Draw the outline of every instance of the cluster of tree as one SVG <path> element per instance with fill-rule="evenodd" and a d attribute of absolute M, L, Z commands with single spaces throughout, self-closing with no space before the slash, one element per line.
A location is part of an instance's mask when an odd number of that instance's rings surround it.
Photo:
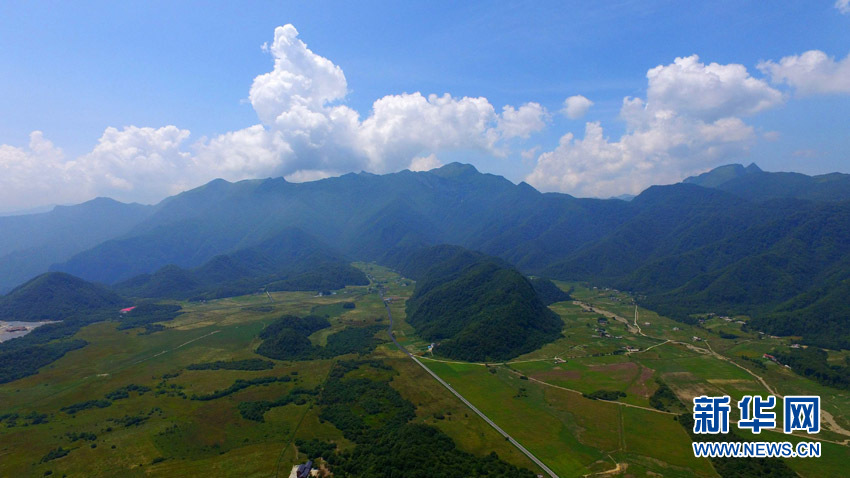
<path fill-rule="evenodd" d="M 256 371 L 272 369 L 274 366 L 274 362 L 261 359 L 254 358 L 250 359 L 227 361 L 220 361 L 204 363 L 199 363 L 191 364 L 185 368 L 189 370 L 231 370 Z"/>
<path fill-rule="evenodd" d="M 582 396 L 589 399 L 596 400 L 602 400 L 615 401 L 621 398 L 626 397 L 626 393 L 621 391 L 603 390 L 597 390 L 590 393 L 583 393 Z"/>
<path fill-rule="evenodd" d="M 105 408 L 111 406 L 112 402 L 108 400 L 100 399 L 95 399 L 76 403 L 61 408 L 60 410 L 70 415 L 73 415 L 81 411 L 94 408 Z"/>
<path fill-rule="evenodd" d="M 107 419 L 107 420 L 123 426 L 127 428 L 134 426 L 138 427 L 145 422 L 150 419 L 150 414 L 146 416 L 144 415 L 125 415 L 124 417 L 116 418 L 111 418 Z"/>
<path fill-rule="evenodd" d="M 319 389 L 311 389 L 295 388 L 286 395 L 276 400 L 270 401 L 240 402 L 237 407 L 242 417 L 246 419 L 260 422 L 264 422 L 264 416 L 266 412 L 273 408 L 287 405 L 294 402 L 297 405 L 304 405 L 310 397 L 315 396 L 319 393 Z"/>
<path fill-rule="evenodd" d="M 327 344 L 323 347 L 313 345 L 309 339 L 309 335 L 320 330 L 331 326 L 326 318 L 315 316 L 300 317 L 294 316 L 284 316 L 266 327 L 259 335 L 263 341 L 257 349 L 258 354 L 271 358 L 281 360 L 310 360 L 335 357 L 341 355 L 352 353 L 364 354 L 372 350 L 380 341 L 373 336 L 382 328 L 380 326 L 360 327 L 348 327 L 327 337 Z"/>
<path fill-rule="evenodd" d="M 343 361 L 337 363 L 326 382 L 318 403 L 323 407 L 320 417 L 340 429 L 346 438 L 356 443 L 354 450 L 338 453 L 335 445 L 318 440 L 300 441 L 296 444 L 300 451 L 312 458 L 322 458 L 328 463 L 334 475 L 355 477 L 380 476 L 390 470 L 399 476 L 418 476 L 464 478 L 502 477 L 533 478 L 533 473 L 501 461 L 495 453 L 481 458 L 458 450 L 454 442 L 440 430 L 431 426 L 409 423 L 415 416 L 415 408 L 384 380 L 346 376 L 361 367 L 377 367 L 386 371 L 387 366 L 379 362 L 363 362 Z"/>
<path fill-rule="evenodd" d="M 659 379 L 655 379 L 658 387 L 654 393 L 650 396 L 649 401 L 650 405 L 654 408 L 663 411 L 681 411 L 684 407 L 681 402 L 669 386 Z"/>
<path fill-rule="evenodd" d="M 126 399 L 130 397 L 130 392 L 135 392 L 139 394 L 139 395 L 143 395 L 151 390 L 151 388 L 146 386 L 134 384 L 129 384 L 106 394 L 105 398 L 113 401 L 117 400 Z"/>
<path fill-rule="evenodd" d="M 65 449 L 61 446 L 56 448 L 49 451 L 46 455 L 42 457 L 39 463 L 43 463 L 67 456 L 70 453 L 70 449 Z"/>
<path fill-rule="evenodd" d="M 569 293 L 562 290 L 554 284 L 551 280 L 540 277 L 535 277 L 528 279 L 538 296 L 546 306 L 559 302 L 571 300 L 571 297 Z"/>
<path fill-rule="evenodd" d="M 5 347 L 0 347 L 0 383 L 4 383 L 19 379 L 37 373 L 39 368 L 49 364 L 65 355 L 67 352 L 84 347 L 88 343 L 83 340 L 69 340 L 48 343 L 44 344 L 15 347 L 9 347 L 4 351 Z M 8 342 L 13 342 L 20 339 L 14 339 Z"/>
<path fill-rule="evenodd" d="M 0 423 L 5 421 L 8 427 L 14 427 L 19 425 L 19 424 L 23 426 L 40 424 L 49 422 L 49 415 L 35 411 L 32 411 L 23 416 L 16 412 L 0 414 Z M 27 423 L 19 423 L 18 420 L 27 420 Z"/>
<path fill-rule="evenodd" d="M 190 398 L 193 400 L 207 401 L 222 398 L 247 388 L 254 386 L 265 386 L 277 382 L 289 382 L 293 379 L 288 375 L 279 377 L 269 376 L 250 379 L 236 379 L 233 384 L 227 388 L 222 390 L 216 390 L 208 394 L 200 395 L 193 394 Z"/>
<path fill-rule="evenodd" d="M 337 444 L 328 442 L 314 438 L 308 440 L 296 439 L 295 444 L 299 452 L 305 454 L 309 459 L 314 461 L 321 458 L 329 462 L 335 460 L 336 456 L 335 456 Z"/>
<path fill-rule="evenodd" d="M 772 355 L 781 363 L 789 366 L 797 373 L 814 380 L 823 385 L 845 390 L 850 390 L 850 364 L 838 365 L 832 365 L 828 363 L 828 355 L 826 351 L 815 347 L 772 351 Z"/>
<path fill-rule="evenodd" d="M 96 399 L 75 403 L 61 408 L 60 410 L 70 415 L 73 415 L 81 411 L 94 408 L 105 408 L 111 406 L 113 401 L 130 398 L 130 392 L 135 392 L 142 395 L 152 390 L 151 388 L 143 385 L 130 384 L 114 390 L 106 394 L 104 399 Z"/>
<path fill-rule="evenodd" d="M 431 255 L 442 258 L 442 262 L 429 262 L 431 266 L 418 281 L 413 295 L 407 302 L 407 319 L 426 340 L 441 343 L 434 351 L 440 355 L 461 360 L 480 361 L 506 360 L 531 351 L 560 337 L 563 321 L 542 302 L 530 281 L 503 261 L 459 248 L 437 247 Z M 430 256 L 423 253 L 423 260 Z"/>
<path fill-rule="evenodd" d="M 172 320 L 181 314 L 182 306 L 171 304 L 160 304 L 149 302 L 144 302 L 139 304 L 131 310 L 118 316 L 119 325 L 117 329 L 122 330 L 140 327 L 147 327 L 157 322 L 163 322 Z"/>
<path fill-rule="evenodd" d="M 763 360 L 762 360 L 745 355 L 741 354 L 740 358 L 745 361 L 750 365 L 758 369 L 763 371 L 767 369 L 767 367 Z"/>
<path fill-rule="evenodd" d="M 718 474 L 723 478 L 757 477 L 770 478 L 793 478 L 799 476 L 780 458 L 755 458 L 751 457 L 741 458 L 725 458 L 715 457 L 710 460 Z M 677 415 L 676 419 L 688 433 L 694 442 L 740 442 L 745 441 L 732 430 L 726 434 L 693 434 L 694 421 L 692 415 L 688 413 Z"/>
<path fill-rule="evenodd" d="M 65 434 L 71 442 L 79 441 L 80 440 L 93 441 L 97 440 L 97 436 L 93 433 L 87 432 L 69 432 Z"/>

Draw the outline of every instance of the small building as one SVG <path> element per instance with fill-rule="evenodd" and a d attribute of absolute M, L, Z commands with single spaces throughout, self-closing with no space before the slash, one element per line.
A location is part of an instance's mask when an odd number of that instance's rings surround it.
<path fill-rule="evenodd" d="M 136 308 L 136 306 L 132 306 L 132 307 L 125 308 L 120 310 L 119 312 L 120 314 L 124 314 L 128 313 Z"/>
<path fill-rule="evenodd" d="M 692 339 L 692 341 L 699 341 L 703 340 L 701 338 L 697 336 L 693 336 Z"/>
<path fill-rule="evenodd" d="M 790 348 L 795 349 L 799 349 L 801 347 L 800 344 L 795 343 L 790 346 Z"/>
<path fill-rule="evenodd" d="M 308 460 L 306 463 L 299 465 L 294 465 L 288 478 L 305 478 L 318 475 L 314 471 L 312 467 L 312 461 Z"/>

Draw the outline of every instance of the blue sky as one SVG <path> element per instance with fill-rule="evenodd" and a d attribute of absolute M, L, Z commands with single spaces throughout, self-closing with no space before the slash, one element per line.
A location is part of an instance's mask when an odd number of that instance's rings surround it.
<path fill-rule="evenodd" d="M 850 170 L 850 6 L 846 0 L 785 2 L 684 2 L 662 1 L 572 2 L 252 2 L 245 4 L 198 2 L 3 2 L 0 11 L 0 211 L 78 202 L 100 195 L 149 203 L 220 176 L 230 180 L 284 175 L 291 180 L 309 180 L 352 171 L 390 172 L 406 168 L 424 169 L 459 159 L 517 182 L 525 180 L 541 190 L 602 197 L 637 192 L 651 184 L 668 183 L 721 164 L 754 161 L 766 170 L 791 170 L 814 174 Z M 564 110 L 566 98 L 579 98 L 570 116 Z"/>

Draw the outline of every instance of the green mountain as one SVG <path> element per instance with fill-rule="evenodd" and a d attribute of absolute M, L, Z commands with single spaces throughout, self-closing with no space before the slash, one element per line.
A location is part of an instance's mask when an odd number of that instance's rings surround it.
<path fill-rule="evenodd" d="M 850 200 L 850 175 L 838 173 L 811 176 L 790 172 L 764 172 L 754 164 L 744 167 L 738 163 L 720 167 L 698 176 L 687 178 L 683 182 L 722 190 L 752 201 L 763 201 L 784 198 L 793 198 L 813 201 L 832 202 Z"/>
<path fill-rule="evenodd" d="M 682 182 L 686 184 L 693 184 L 708 188 L 716 188 L 732 180 L 749 175 L 756 175 L 764 172 L 754 163 L 746 167 L 740 164 L 731 164 L 718 167 L 700 175 L 686 178 Z"/>
<path fill-rule="evenodd" d="M 208 299 L 247 294 L 262 290 L 274 291 L 287 290 L 330 290 L 343 288 L 347 285 L 364 285 L 370 283 L 363 272 L 355 268 L 314 238 L 298 230 L 291 229 L 257 245 L 228 254 L 216 256 L 197 268 L 185 269 L 175 265 L 168 265 L 151 274 L 140 275 L 115 285 L 113 289 L 127 296 L 153 298 L 188 299 Z"/>
<path fill-rule="evenodd" d="M 14 289 L 8 294 L 0 299 L 0 319 L 5 320 L 30 321 L 53 320 L 67 320 L 106 310 L 111 310 L 117 313 L 118 309 L 129 305 L 128 301 L 105 287 L 93 284 L 65 273 L 53 272 L 43 274 Z"/>
<path fill-rule="evenodd" d="M 446 248 L 439 248 L 434 251 L 424 251 L 423 256 L 433 253 L 434 257 L 444 257 L 441 262 L 431 262 L 432 266 L 418 281 L 413 295 L 407 303 L 407 321 L 417 329 L 417 333 L 428 340 L 438 342 L 435 352 L 439 355 L 462 360 L 481 361 L 506 360 L 531 351 L 559 337 L 562 326 L 562 320 L 546 307 L 529 281 L 520 273 L 500 260 L 468 251 L 455 249 L 455 254 L 445 257 Z"/>
<path fill-rule="evenodd" d="M 170 198 L 158 205 L 156 211 L 124 237 L 107 241 L 53 267 L 89 280 L 107 283 L 116 283 L 173 264 L 185 269 L 196 268 L 216 256 L 259 244 L 290 228 L 301 230 L 350 258 L 381 261 L 396 248 L 413 248 L 443 243 L 457 244 L 503 257 L 525 269 L 537 269 L 574 250 L 585 242 L 598 239 L 619 223 L 627 212 L 622 201 L 583 200 L 560 194 L 541 194 L 526 184 L 515 185 L 501 177 L 480 173 L 469 165 L 451 164 L 428 172 L 402 172 L 380 176 L 366 173 L 346 175 L 313 182 L 294 184 L 280 178 L 230 183 L 220 180 Z"/>
<path fill-rule="evenodd" d="M 544 304 L 548 306 L 554 303 L 571 300 L 570 295 L 559 288 L 551 281 L 547 279 L 539 277 L 534 277 L 529 279 L 529 280 L 538 296 Z"/>
<path fill-rule="evenodd" d="M 249 291 L 275 283 L 274 288 L 318 288 L 322 278 L 346 273 L 317 266 L 309 271 L 294 266 L 295 271 L 316 276 L 309 286 L 286 263 L 271 269 L 256 266 L 264 261 L 242 260 L 232 254 L 257 247 L 292 229 L 298 229 L 341 257 L 387 264 L 413 278 L 422 277 L 431 259 L 419 260 L 414 251 L 437 244 L 451 244 L 498 257 L 527 274 L 613 286 L 645 296 L 644 304 L 687 321 L 694 312 L 719 311 L 750 313 L 767 330 L 764 320 L 773 323 L 813 295 L 828 297 L 844 278 L 832 269 L 841 262 L 834 251 L 843 251 L 841 230 L 848 221 L 841 211 L 842 199 L 850 200 L 849 175 L 836 174 L 819 176 L 764 172 L 756 166 L 728 165 L 675 185 L 651 187 L 630 201 L 575 198 L 564 194 L 542 194 L 525 183 L 513 184 L 503 178 L 476 171 L 472 166 L 454 163 L 431 171 L 379 175 L 360 173 L 295 185 L 280 178 L 231 183 L 220 180 L 164 200 L 129 232 L 80 253 L 52 268 L 102 283 L 122 283 L 119 289 L 136 296 L 165 297 L 218 296 Z M 830 231 L 835 250 L 819 245 L 817 231 Z M 287 249 L 311 251 L 309 240 L 287 245 Z M 850 333 L 850 326 L 837 319 L 837 328 Z"/>

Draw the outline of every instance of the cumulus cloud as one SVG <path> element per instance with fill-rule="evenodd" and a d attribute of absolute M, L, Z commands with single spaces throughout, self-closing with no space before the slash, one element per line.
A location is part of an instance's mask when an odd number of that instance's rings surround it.
<path fill-rule="evenodd" d="M 256 77 L 251 87 L 249 98 L 260 119 L 267 124 L 274 124 L 280 116 L 299 110 L 314 111 L 321 110 L 327 103 L 344 98 L 347 93 L 347 82 L 341 69 L 329 60 L 312 52 L 298 37 L 298 33 L 294 26 L 290 24 L 275 28 L 273 43 L 267 49 L 274 57 L 274 70 Z"/>
<path fill-rule="evenodd" d="M 516 109 L 511 106 L 504 106 L 501 116 L 498 120 L 498 129 L 502 137 L 507 139 L 516 137 L 527 138 L 533 133 L 542 130 L 545 126 L 549 116 L 548 112 L 540 104 L 531 102 L 524 105 Z"/>
<path fill-rule="evenodd" d="M 850 14 L 850 0 L 836 0 L 834 7 L 839 10 L 842 14 Z"/>
<path fill-rule="evenodd" d="M 671 65 L 660 65 L 649 70 L 646 75 L 648 80 L 647 101 L 654 110 L 669 110 L 704 120 L 715 120 L 722 117 L 745 115 L 750 115 L 780 104 L 783 100 L 781 92 L 771 87 L 763 80 L 750 76 L 745 66 L 738 64 L 721 65 L 716 63 L 704 65 L 696 54 L 691 56 L 676 58 Z"/>
<path fill-rule="evenodd" d="M 673 63 L 652 68 L 647 73 L 648 86 L 646 99 L 626 97 L 619 113 L 626 124 L 626 133 L 614 142 L 606 137 L 599 122 L 587 122 L 583 139 L 576 138 L 571 132 L 564 135 L 555 149 L 541 154 L 533 171 L 526 177 L 526 181 L 543 190 L 566 192 L 581 196 L 608 197 L 625 193 L 637 193 L 649 185 L 677 181 L 721 160 L 726 161 L 746 153 L 756 137 L 754 129 L 738 116 L 754 114 L 781 103 L 783 95 L 763 81 L 752 77 L 742 65 L 704 64 L 695 56 L 676 58 Z"/>
<path fill-rule="evenodd" d="M 594 104 L 591 100 L 581 95 L 574 95 L 566 99 L 564 103 L 564 107 L 562 111 L 569 119 L 578 119 L 584 116 L 592 105 Z"/>
<path fill-rule="evenodd" d="M 347 82 L 341 69 L 329 60 L 313 52 L 299 39 L 297 30 L 291 25 L 276 28 L 274 41 L 267 49 L 274 58 L 274 70 L 254 79 L 249 98 L 265 128 L 289 146 L 290 154 L 276 156 L 281 159 L 276 172 L 286 175 L 302 170 L 331 171 L 349 171 L 366 170 L 379 173 L 407 168 L 412 157 L 448 150 L 477 150 L 499 155 L 505 151 L 498 143 L 518 137 L 524 138 L 544 128 L 549 113 L 538 103 L 528 103 L 519 107 L 505 106 L 500 114 L 484 97 L 453 97 L 448 94 L 438 95 L 416 92 L 384 96 L 374 102 L 368 116 L 362 119 L 358 113 L 342 103 L 348 92 Z"/>
<path fill-rule="evenodd" d="M 28 148 L 20 148 L 7 145 L 0 145 L 0 203 L 5 211 L 9 211 L 27 208 L 44 203 L 45 198 L 54 203 L 62 203 L 87 198 L 85 193 L 79 195 L 79 190 L 75 191 L 63 186 L 63 182 L 71 179 L 68 164 L 61 149 L 54 146 L 52 142 L 46 139 L 41 131 L 35 131 L 30 134 Z"/>
<path fill-rule="evenodd" d="M 131 126 L 120 130 L 112 127 L 107 128 L 92 151 L 76 160 L 69 168 L 82 177 L 83 181 L 99 195 L 116 196 L 125 200 L 147 202 L 185 189 L 193 168 L 193 162 L 190 154 L 180 149 L 191 133 L 173 126 L 168 126 L 156 129 L 147 127 L 142 128 Z"/>
<path fill-rule="evenodd" d="M 254 177 L 283 176 L 292 181 L 314 180 L 351 171 L 391 172 L 407 168 L 430 168 L 441 164 L 434 154 L 444 151 L 471 150 L 505 156 L 510 140 L 527 137 L 545 127 L 550 114 L 538 103 L 503 107 L 499 113 L 485 97 L 454 97 L 449 94 L 427 96 L 419 92 L 390 95 L 377 99 L 365 118 L 344 103 L 349 89 L 342 68 L 308 48 L 292 24 L 276 28 L 273 41 L 263 47 L 273 58 L 272 70 L 253 79 L 248 98 L 261 123 L 256 125 L 190 143 L 190 131 L 172 126 L 160 128 L 127 127 L 106 129 L 93 151 L 71 161 L 35 131 L 28 149 L 0 145 L 0 172 L 6 172 L 0 182 L 4 208 L 28 207 L 49 202 L 81 201 L 96 195 L 108 195 L 120 200 L 150 202 L 219 177 L 232 181 Z"/>
<path fill-rule="evenodd" d="M 804 95 L 817 94 L 831 94 L 850 93 L 850 55 L 839 61 L 818 50 L 811 50 L 799 55 L 783 57 L 778 63 L 771 61 L 759 62 L 758 69 L 770 76 L 772 83 L 785 83 L 795 88 L 797 92 Z M 844 6 L 849 9 L 847 0 L 845 0 Z"/>

